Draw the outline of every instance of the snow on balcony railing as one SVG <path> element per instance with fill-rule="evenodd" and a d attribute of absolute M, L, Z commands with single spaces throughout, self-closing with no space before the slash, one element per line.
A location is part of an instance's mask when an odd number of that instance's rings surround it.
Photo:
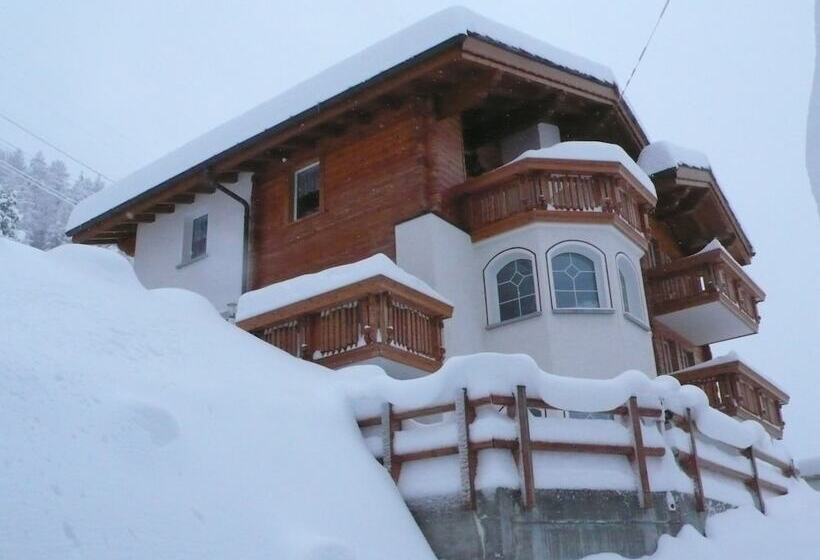
<path fill-rule="evenodd" d="M 788 451 L 756 422 L 739 422 L 709 407 L 705 394 L 695 387 L 681 385 L 669 375 L 651 379 L 638 371 L 626 372 L 611 380 L 592 380 L 555 376 L 542 372 L 528 356 L 483 354 L 450 359 L 437 373 L 417 380 L 394 380 L 373 367 L 348 368 L 340 378 L 351 396 L 367 446 L 380 458 L 407 499 L 460 493 L 467 505 L 474 508 L 476 491 L 498 487 L 520 488 L 524 507 L 532 506 L 536 489 L 574 488 L 637 491 L 642 505 L 651 505 L 651 492 L 676 491 L 694 494 L 698 507 L 705 511 L 707 498 L 734 504 L 753 503 L 765 510 L 765 497 L 787 493 L 794 471 Z"/>
<path fill-rule="evenodd" d="M 597 222 L 606 221 L 613 223 L 638 240 L 643 240 L 648 212 L 657 202 L 651 181 L 620 147 L 600 142 L 565 142 L 546 149 L 528 151 L 512 162 L 466 182 L 456 190 L 456 196 L 461 197 L 464 216 L 469 230 L 474 237 L 485 237 L 529 221 L 564 221 L 569 220 Z"/>

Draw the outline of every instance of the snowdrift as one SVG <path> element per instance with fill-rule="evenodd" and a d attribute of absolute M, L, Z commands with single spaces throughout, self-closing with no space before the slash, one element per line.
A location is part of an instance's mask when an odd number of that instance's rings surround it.
<path fill-rule="evenodd" d="M 387 474 L 374 460 L 363 443 L 353 415 L 327 369 L 296 360 L 226 323 L 203 298 L 180 290 L 144 290 L 126 260 L 107 250 L 67 245 L 45 253 L 0 238 L 0 305 L 3 320 L 0 329 L 0 464 L 0 558 L 150 558 L 335 559 L 432 558 L 432 554 Z"/>

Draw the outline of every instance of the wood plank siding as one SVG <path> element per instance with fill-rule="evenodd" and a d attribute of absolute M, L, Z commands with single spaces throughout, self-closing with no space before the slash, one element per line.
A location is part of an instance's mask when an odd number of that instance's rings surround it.
<path fill-rule="evenodd" d="M 254 254 L 252 289 L 292 277 L 359 260 L 380 252 L 395 258 L 395 225 L 428 211 L 441 209 L 444 190 L 465 180 L 459 121 L 455 119 L 436 120 L 428 103 L 417 101 L 398 108 L 386 108 L 375 114 L 369 123 L 356 126 L 340 136 L 321 138 L 315 147 L 300 150 L 256 179 L 253 190 L 252 213 Z M 293 176 L 296 170 L 315 161 L 320 161 L 321 175 L 320 211 L 295 222 L 292 211 Z"/>

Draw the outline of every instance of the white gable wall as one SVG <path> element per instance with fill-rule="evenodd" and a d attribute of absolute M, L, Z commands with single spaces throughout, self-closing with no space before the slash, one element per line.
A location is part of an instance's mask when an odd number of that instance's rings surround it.
<path fill-rule="evenodd" d="M 191 290 L 203 295 L 221 312 L 226 311 L 229 304 L 236 302 L 241 293 L 243 242 L 243 207 L 224 193 L 218 191 L 213 194 L 198 194 L 193 204 L 187 205 L 178 204 L 173 214 L 157 214 L 156 222 L 138 225 L 134 258 L 134 268 L 139 279 L 147 288 L 176 287 Z M 187 264 L 183 264 L 186 222 L 204 214 L 208 214 L 207 248 L 205 257 Z M 242 173 L 237 184 L 224 185 L 246 200 L 250 200 L 252 184 L 250 173 Z"/>
<path fill-rule="evenodd" d="M 455 311 L 453 318 L 445 322 L 444 340 L 448 357 L 479 352 L 525 353 L 533 357 L 542 369 L 558 374 L 597 378 L 612 377 L 628 369 L 637 369 L 652 375 L 656 372 L 650 332 L 624 316 L 615 257 L 624 252 L 637 268 L 644 251 L 612 226 L 567 223 L 533 224 L 473 244 L 467 234 L 434 215 L 429 214 L 396 226 L 397 261 L 400 267 L 424 280 L 454 303 Z M 555 244 L 571 240 L 585 241 L 604 253 L 612 311 L 604 313 L 555 313 L 552 308 L 546 253 Z M 516 247 L 526 249 L 535 254 L 541 314 L 489 328 L 487 324 L 483 269 L 494 256 L 505 250 Z"/>

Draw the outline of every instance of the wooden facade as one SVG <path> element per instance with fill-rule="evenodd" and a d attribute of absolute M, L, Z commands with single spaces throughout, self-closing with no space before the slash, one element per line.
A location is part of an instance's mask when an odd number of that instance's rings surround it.
<path fill-rule="evenodd" d="M 781 438 L 785 424 L 782 415 L 782 407 L 789 402 L 789 396 L 773 383 L 738 359 L 733 359 L 673 373 L 681 383 L 696 385 L 705 391 L 711 406 L 729 415 L 744 419 L 753 419 L 759 421 L 774 437 Z"/>

